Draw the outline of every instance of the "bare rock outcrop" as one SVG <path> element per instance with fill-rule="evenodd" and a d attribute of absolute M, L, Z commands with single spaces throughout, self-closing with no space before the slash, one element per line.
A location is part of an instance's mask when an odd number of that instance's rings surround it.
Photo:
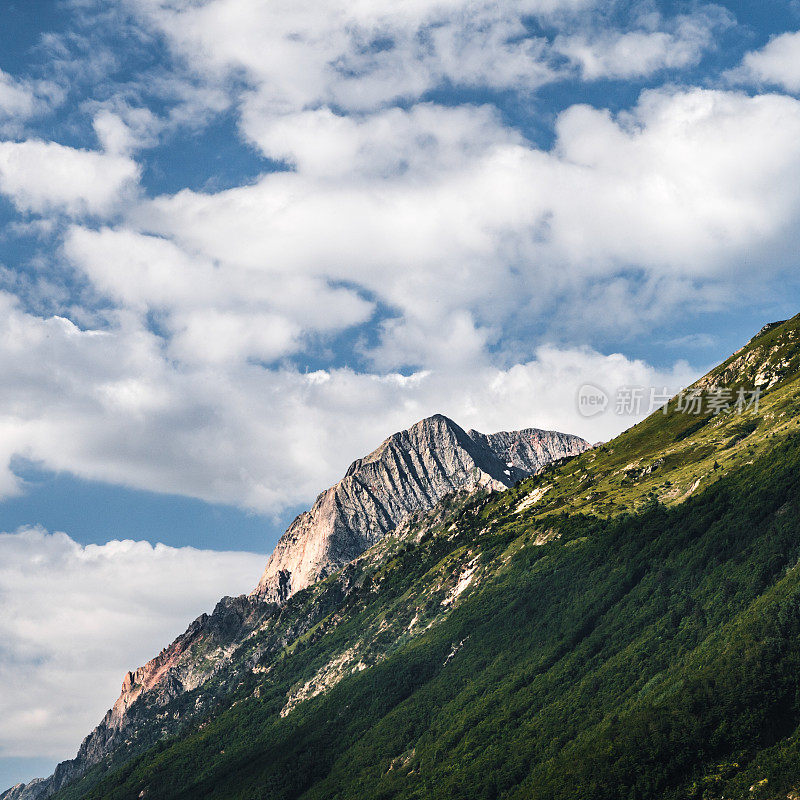
<path fill-rule="evenodd" d="M 577 436 L 550 431 L 531 429 L 487 435 L 474 430 L 466 431 L 445 416 L 435 415 L 389 437 L 371 454 L 354 462 L 339 483 L 319 495 L 312 508 L 298 516 L 278 542 L 253 596 L 278 603 L 348 564 L 400 523 L 408 514 L 430 508 L 444 496 L 458 490 L 485 487 L 501 490 L 536 472 L 555 459 L 578 454 L 589 448 L 589 444 Z"/>

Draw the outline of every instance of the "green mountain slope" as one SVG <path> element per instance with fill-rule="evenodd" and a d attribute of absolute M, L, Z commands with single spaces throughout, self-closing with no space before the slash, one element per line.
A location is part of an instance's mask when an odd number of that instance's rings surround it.
<path fill-rule="evenodd" d="M 162 712 L 188 719 L 184 729 L 167 739 L 143 742 L 56 795 L 65 798 L 429 798 L 778 798 L 800 789 L 800 386 L 799 317 L 760 335 L 692 388 L 704 395 L 760 386 L 759 406 L 740 413 L 686 415 L 675 402 L 608 444 L 550 469 L 504 493 L 451 497 L 425 516 L 419 516 L 335 576 L 298 594 L 246 637 L 219 678 L 217 704 L 198 717 L 186 714 L 198 698 L 187 692 Z"/>
<path fill-rule="evenodd" d="M 661 409 L 613 440 L 560 468 L 548 470 L 548 475 L 528 483 L 532 490 L 538 488 L 543 497 L 535 505 L 537 517 L 558 512 L 579 512 L 612 515 L 634 508 L 653 494 L 666 504 L 676 504 L 749 461 L 775 439 L 800 426 L 800 394 L 796 380 L 800 377 L 800 315 L 775 327 L 767 326 L 764 332 Z M 713 413 L 714 402 L 729 404 L 729 410 Z M 739 411 L 734 407 L 743 391 L 744 407 Z"/>

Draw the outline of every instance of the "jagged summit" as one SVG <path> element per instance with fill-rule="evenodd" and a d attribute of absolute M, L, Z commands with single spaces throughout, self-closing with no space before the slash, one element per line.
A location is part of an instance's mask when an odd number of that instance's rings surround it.
<path fill-rule="evenodd" d="M 765 325 L 753 336 L 747 344 L 751 343 L 763 335 L 771 331 L 776 329 L 785 324 L 788 320 L 780 320 L 765 324 Z"/>
<path fill-rule="evenodd" d="M 456 490 L 483 487 L 503 489 L 534 473 L 552 460 L 584 452 L 590 445 L 578 436 L 533 428 L 487 435 L 474 430 L 466 431 L 445 415 L 436 414 L 390 436 L 370 454 L 353 462 L 342 480 L 319 496 L 310 510 L 299 515 L 281 538 L 253 595 L 273 602 L 282 602 L 296 592 L 327 576 L 355 558 L 395 527 L 410 513 L 430 508 L 444 496 Z"/>

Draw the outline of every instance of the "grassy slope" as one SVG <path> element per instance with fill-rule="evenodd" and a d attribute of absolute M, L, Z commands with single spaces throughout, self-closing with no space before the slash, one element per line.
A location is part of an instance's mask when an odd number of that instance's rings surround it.
<path fill-rule="evenodd" d="M 695 415 L 678 412 L 676 399 L 671 400 L 666 409 L 653 414 L 612 441 L 527 482 L 528 488 L 548 487 L 548 491 L 536 506 L 536 513 L 541 516 L 558 512 L 612 515 L 633 509 L 653 494 L 667 504 L 678 503 L 717 480 L 724 474 L 747 463 L 789 432 L 800 428 L 800 319 L 800 315 L 754 340 L 688 389 L 699 389 L 706 398 L 712 386 L 728 388 L 734 393 L 741 387 L 751 390 L 760 376 L 762 382 L 775 378 L 776 384 L 762 393 L 757 411 L 752 409 L 741 414 Z M 649 466 L 655 466 L 650 474 L 642 474 Z"/>
<path fill-rule="evenodd" d="M 741 439 L 742 419 L 713 419 L 686 437 L 684 414 L 655 415 L 602 449 L 585 454 L 498 497 L 457 503 L 437 526 L 386 541 L 381 558 L 351 568 L 360 588 L 332 612 L 337 624 L 322 624 L 270 662 L 268 673 L 250 673 L 230 702 L 205 725 L 159 745 L 90 788 L 90 780 L 59 796 L 100 798 L 487 797 L 774 797 L 800 784 L 798 764 L 800 709 L 796 677 L 800 663 L 800 507 L 800 436 L 796 435 L 796 320 L 758 340 L 711 375 L 729 385 L 750 379 L 747 355 L 773 362 L 783 377 L 762 402 L 757 426 Z M 356 642 L 370 668 L 347 675 L 329 691 L 280 716 L 287 692 Z M 443 613 L 448 585 L 470 564 L 479 578 Z M 531 490 L 551 485 L 543 501 L 520 514 L 514 511 Z M 665 458 L 654 472 L 641 476 L 640 466 Z"/>

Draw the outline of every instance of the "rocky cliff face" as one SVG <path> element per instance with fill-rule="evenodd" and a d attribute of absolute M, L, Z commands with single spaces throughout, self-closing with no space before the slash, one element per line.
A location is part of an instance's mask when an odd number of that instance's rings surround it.
<path fill-rule="evenodd" d="M 504 489 L 556 459 L 579 454 L 590 446 L 577 436 L 533 429 L 487 435 L 465 430 L 449 419 L 438 414 L 388 438 L 371 454 L 354 462 L 340 482 L 320 495 L 310 510 L 298 516 L 278 543 L 256 590 L 249 596 L 222 599 L 211 615 L 202 614 L 185 632 L 146 665 L 124 675 L 120 697 L 98 725 L 84 740 L 75 759 L 59 764 L 52 776 L 0 793 L 0 800 L 44 800 L 75 781 L 93 766 L 120 763 L 159 740 L 173 734 L 191 717 L 207 714 L 217 701 L 238 687 L 243 675 L 264 670 L 261 664 L 319 623 L 352 589 L 350 576 L 344 574 L 309 602 L 295 608 L 286 605 L 290 596 L 349 564 L 404 521 L 433 508 L 444 497 L 459 492 L 463 497 L 478 489 Z"/>
<path fill-rule="evenodd" d="M 311 509 L 297 517 L 279 541 L 253 594 L 257 597 L 279 603 L 353 560 L 401 522 L 409 513 L 430 508 L 444 496 L 458 490 L 482 487 L 503 489 L 534 473 L 555 459 L 579 454 L 590 446 L 577 436 L 533 429 L 487 435 L 473 430 L 465 431 L 453 421 L 439 414 L 419 422 L 408 430 L 390 436 L 374 452 L 352 464 L 342 480 L 319 496 Z"/>

